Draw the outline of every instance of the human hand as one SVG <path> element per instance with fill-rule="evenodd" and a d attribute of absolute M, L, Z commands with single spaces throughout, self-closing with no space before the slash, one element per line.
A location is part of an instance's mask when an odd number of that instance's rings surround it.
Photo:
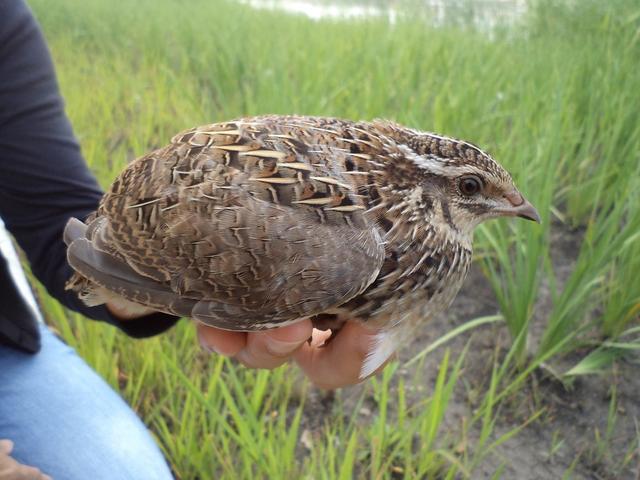
<path fill-rule="evenodd" d="M 365 378 L 360 378 L 360 372 L 368 353 L 374 343 L 378 331 L 367 328 L 360 323 L 352 321 L 347 321 L 337 334 L 327 345 L 323 345 L 323 341 L 330 333 L 314 329 L 314 338 L 310 345 L 306 342 L 294 353 L 293 358 L 310 380 L 318 387 L 327 390 L 331 390 L 363 382 Z M 386 360 L 371 376 L 375 375 L 384 369 L 389 360 Z"/>
<path fill-rule="evenodd" d="M 258 368 L 273 369 L 288 361 L 292 354 L 308 340 L 312 333 L 311 320 L 304 320 L 294 324 L 275 329 L 256 332 L 235 332 L 215 328 L 201 323 L 197 323 L 197 330 L 200 343 L 206 350 L 234 358 L 244 365 L 251 368 Z"/>
<path fill-rule="evenodd" d="M 271 330 L 259 332 L 235 332 L 217 329 L 198 322 L 197 327 L 198 337 L 203 348 L 227 356 L 235 358 L 244 365 L 253 368 L 275 368 L 293 358 L 313 384 L 324 389 L 334 389 L 362 382 L 359 374 L 366 355 L 377 332 L 367 329 L 357 322 L 347 322 L 327 346 L 322 346 L 323 341 L 330 334 L 313 328 L 310 320 L 303 320 L 294 324 Z M 311 345 L 306 341 L 312 336 Z"/>
<path fill-rule="evenodd" d="M 50 476 L 44 474 L 37 468 L 21 464 L 14 459 L 10 455 L 13 449 L 13 442 L 5 439 L 6 440 L 0 440 L 0 480 L 53 480 Z"/>

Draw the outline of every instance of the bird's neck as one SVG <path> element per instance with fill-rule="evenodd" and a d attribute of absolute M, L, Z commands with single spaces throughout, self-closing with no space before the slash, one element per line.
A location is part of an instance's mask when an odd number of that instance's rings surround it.
<path fill-rule="evenodd" d="M 410 190 L 408 194 L 385 198 L 384 192 L 381 197 L 381 201 L 376 210 L 377 222 L 385 232 L 386 240 L 389 244 L 396 247 L 409 244 L 414 248 L 424 251 L 434 246 L 447 246 L 447 248 L 454 248 L 454 246 L 471 251 L 472 247 L 472 231 L 460 228 L 452 218 L 449 205 L 446 200 L 437 197 L 429 198 L 423 194 L 422 189 L 418 187 Z"/>
<path fill-rule="evenodd" d="M 452 228 L 445 222 L 425 220 L 408 215 L 406 210 L 394 210 L 392 206 L 379 216 L 377 222 L 383 232 L 386 244 L 387 258 L 376 283 L 379 292 L 394 292 L 401 297 L 411 298 L 415 295 L 425 295 L 430 299 L 438 296 L 443 292 L 456 292 L 468 269 L 472 254 L 471 239 L 459 231 Z M 447 305 L 450 299 L 442 299 Z"/>

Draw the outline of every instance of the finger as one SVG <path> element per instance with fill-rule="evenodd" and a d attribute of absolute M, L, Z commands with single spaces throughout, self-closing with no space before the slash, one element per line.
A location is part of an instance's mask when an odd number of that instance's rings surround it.
<path fill-rule="evenodd" d="M 51 477 L 41 472 L 38 468 L 21 464 L 11 457 L 7 456 L 2 462 L 0 466 L 0 478 L 9 480 L 52 480 Z"/>
<path fill-rule="evenodd" d="M 234 356 L 246 346 L 247 340 L 247 332 L 237 332 L 219 329 L 205 325 L 205 324 L 198 322 L 196 326 L 200 343 L 202 347 L 211 352 L 215 352 L 227 356 Z"/>
<path fill-rule="evenodd" d="M 1 439 L 0 442 L 0 454 L 2 454 L 9 455 L 13 449 L 13 445 L 14 445 L 12 441 L 7 439 Z"/>
<path fill-rule="evenodd" d="M 18 467 L 13 477 L 8 477 L 17 480 L 53 480 L 49 476 L 42 473 L 39 469 L 35 467 L 22 465 L 18 465 Z"/>
<path fill-rule="evenodd" d="M 249 367 L 256 368 L 275 368 L 285 363 L 294 352 L 309 339 L 312 333 L 312 325 L 310 320 L 306 319 L 290 325 L 272 330 L 261 332 L 248 333 L 247 343 L 246 347 L 235 356 L 240 362 Z"/>
<path fill-rule="evenodd" d="M 304 372 L 314 384 L 323 389 L 333 389 L 358 383 L 364 380 L 359 377 L 362 366 L 367 354 L 374 342 L 377 332 L 369 329 L 356 322 L 347 322 L 327 346 L 319 347 L 304 344 L 295 354 L 294 358 Z M 379 372 L 385 366 L 383 365 L 375 373 Z"/>

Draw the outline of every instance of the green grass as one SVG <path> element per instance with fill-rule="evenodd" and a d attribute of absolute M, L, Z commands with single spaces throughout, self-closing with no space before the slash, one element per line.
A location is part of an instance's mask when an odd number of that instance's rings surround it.
<path fill-rule="evenodd" d="M 476 238 L 476 255 L 499 302 L 500 316 L 514 341 L 508 353 L 495 352 L 493 371 L 473 413 L 457 431 L 445 431 L 442 423 L 454 390 L 464 384 L 464 353 L 443 357 L 436 384 L 427 386 L 419 401 L 407 399 L 420 387 L 418 378 L 394 380 L 392 367 L 365 387 L 355 407 L 338 395 L 322 426 L 305 434 L 305 409 L 310 387 L 288 366 L 272 372 L 246 371 L 230 361 L 200 353 L 192 327 L 186 322 L 159 338 L 137 343 L 104 326 L 86 322 L 45 297 L 43 301 L 48 320 L 134 407 L 154 432 L 179 478 L 470 478 L 483 460 L 540 414 L 536 411 L 502 436 L 494 432 L 504 401 L 523 387 L 537 366 L 585 346 L 596 348 L 577 373 L 600 371 L 621 355 L 638 350 L 637 326 L 640 309 L 640 237 L 640 119 L 637 96 L 640 91 L 640 8 L 634 0 L 582 1 L 572 8 L 551 0 L 532 2 L 530 12 L 516 28 L 497 29 L 491 37 L 462 24 L 433 28 L 413 16 L 402 16 L 394 26 L 378 18 L 349 22 L 318 22 L 250 8 L 231 2 L 161 0 L 59 1 L 32 0 L 33 7 L 49 40 L 69 113 L 89 164 L 105 188 L 129 160 L 166 143 L 175 132 L 198 124 L 262 113 L 292 113 L 339 116 L 357 119 L 390 118 L 412 126 L 468 139 L 488 150 L 510 170 L 524 194 L 538 207 L 544 221 L 541 227 L 521 221 L 500 221 L 483 226 Z M 560 228 L 582 232 L 575 252 L 576 264 L 568 278 L 561 278 L 552 259 L 552 230 Z M 538 313 L 543 285 L 556 289 L 548 312 Z M 369 419 L 358 419 L 360 405 L 372 397 L 376 406 Z M 532 343 L 532 320 L 546 322 L 540 342 Z M 301 444 L 301 437 L 314 446 L 309 450 Z"/>

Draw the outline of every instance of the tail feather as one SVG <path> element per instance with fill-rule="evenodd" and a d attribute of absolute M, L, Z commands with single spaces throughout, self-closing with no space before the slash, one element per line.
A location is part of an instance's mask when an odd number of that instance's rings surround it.
<path fill-rule="evenodd" d="M 150 310 L 147 307 L 183 316 L 190 316 L 192 310 L 197 301 L 189 298 L 182 298 L 166 284 L 141 275 L 122 259 L 117 256 L 109 245 L 101 245 L 100 219 L 96 219 L 89 227 L 76 219 L 70 219 L 64 231 L 64 239 L 68 246 L 67 253 L 68 264 L 76 271 L 66 285 L 66 289 L 74 290 L 87 305 L 94 306 L 109 302 L 120 305 L 130 313 L 139 313 Z M 96 248 L 93 238 L 94 237 L 101 248 Z"/>
<path fill-rule="evenodd" d="M 76 218 L 70 218 L 66 225 L 64 230 L 63 237 L 64 243 L 68 246 L 75 240 L 80 238 L 84 238 L 87 230 L 88 226 Z"/>

